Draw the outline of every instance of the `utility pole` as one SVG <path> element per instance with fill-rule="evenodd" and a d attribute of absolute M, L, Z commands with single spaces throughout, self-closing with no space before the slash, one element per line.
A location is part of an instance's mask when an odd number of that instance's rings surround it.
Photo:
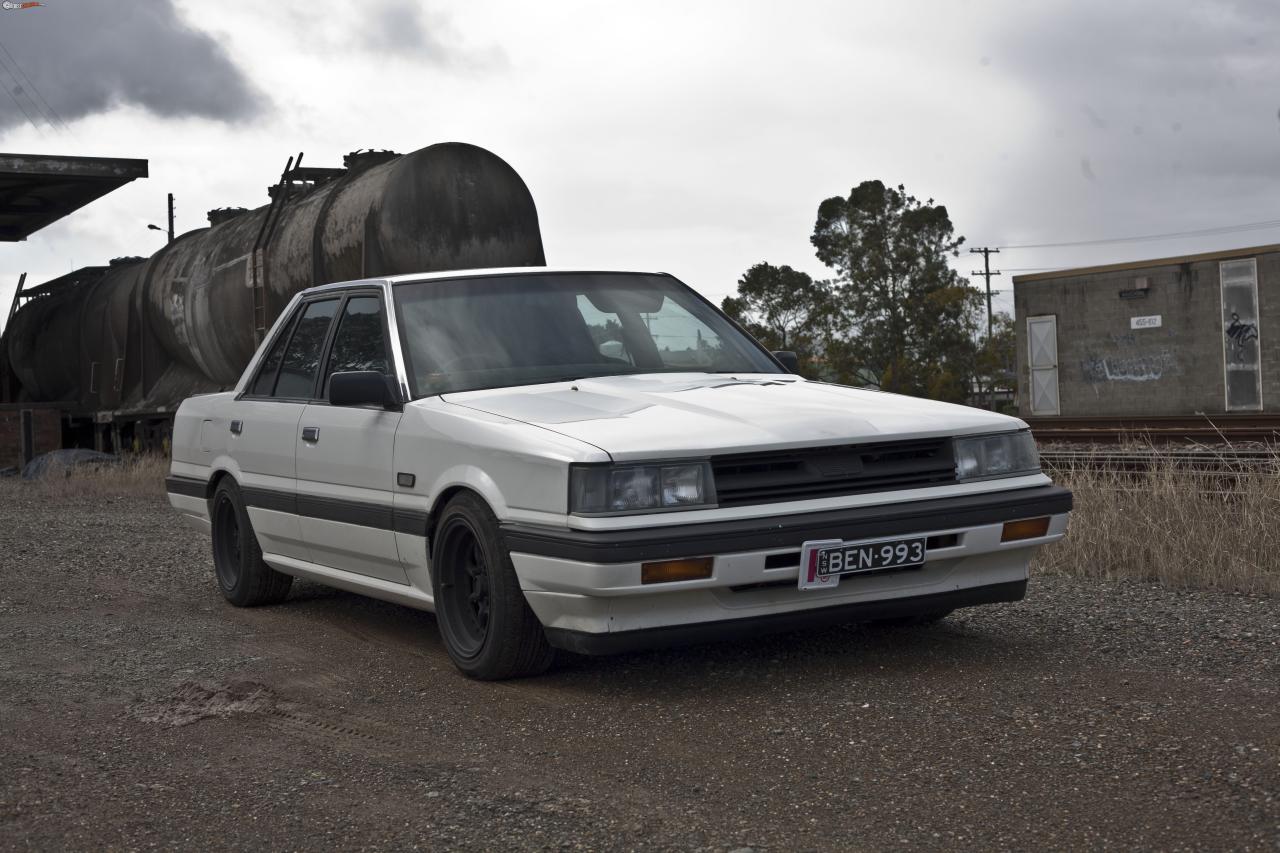
<path fill-rule="evenodd" d="M 971 276 L 984 276 L 986 285 L 986 294 L 988 329 L 987 339 L 989 343 L 992 337 L 993 323 L 991 277 L 1001 275 L 1000 271 L 991 271 L 989 262 L 991 254 L 999 254 L 999 248 L 984 247 L 971 249 L 970 254 L 982 254 L 984 258 L 984 270 L 971 272 Z"/>
<path fill-rule="evenodd" d="M 175 224 L 174 195 L 170 192 L 167 196 L 167 237 L 169 243 L 173 243 L 175 236 Z M 148 224 L 146 229 L 163 232 L 166 230 L 152 224 Z"/>
<path fill-rule="evenodd" d="M 999 270 L 993 272 L 990 268 L 990 255 L 1000 253 L 998 248 L 983 247 L 970 249 L 970 254 L 982 254 L 984 258 L 984 269 L 980 271 L 972 271 L 971 276 L 983 276 L 985 280 L 987 312 L 987 346 L 991 347 L 993 335 L 993 319 L 991 277 L 1001 275 Z M 994 377 L 988 376 L 989 392 L 989 407 L 994 411 L 996 407 L 995 402 L 995 390 Z"/>

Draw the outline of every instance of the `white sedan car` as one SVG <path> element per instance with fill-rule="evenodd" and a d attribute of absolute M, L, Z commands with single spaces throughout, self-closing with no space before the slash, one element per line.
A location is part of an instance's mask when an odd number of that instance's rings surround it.
<path fill-rule="evenodd" d="M 172 506 L 211 536 L 217 583 L 230 603 L 246 606 L 281 602 L 296 576 L 435 612 L 450 657 L 464 674 L 501 679 L 543 671 L 557 649 L 599 653 L 856 621 L 937 619 L 959 607 L 1022 599 L 1033 553 L 1065 535 L 1072 496 L 1043 474 L 1026 424 L 988 411 L 811 381 L 788 372 L 789 353 L 771 354 L 697 293 L 667 274 L 520 268 L 414 275 L 320 286 L 298 294 L 281 315 L 233 391 L 186 399 L 176 416 L 168 491 Z"/>

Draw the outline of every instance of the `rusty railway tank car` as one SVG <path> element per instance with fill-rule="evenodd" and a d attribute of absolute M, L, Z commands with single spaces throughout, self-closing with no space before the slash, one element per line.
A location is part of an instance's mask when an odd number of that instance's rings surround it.
<path fill-rule="evenodd" d="M 295 292 L 312 285 L 371 276 L 480 267 L 543 265 L 545 261 L 534 201 L 520 176 L 498 156 L 473 145 L 445 142 L 401 156 L 386 152 L 359 152 L 347 156 L 344 169 L 313 169 L 291 159 L 279 183 L 270 188 L 271 203 L 251 211 L 239 209 L 211 211 L 209 227 L 185 233 L 149 258 L 120 259 L 108 267 L 87 268 L 25 292 L 28 301 L 14 315 L 4 337 L 7 358 L 19 387 L 19 401 L 63 403 L 69 427 L 83 431 L 91 424 L 96 445 L 119 446 L 155 433 L 187 395 L 232 387 L 266 331 Z"/>

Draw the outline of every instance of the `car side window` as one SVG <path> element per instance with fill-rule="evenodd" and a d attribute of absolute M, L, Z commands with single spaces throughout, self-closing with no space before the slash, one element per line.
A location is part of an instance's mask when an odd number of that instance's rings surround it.
<path fill-rule="evenodd" d="M 283 356 L 273 396 L 285 398 L 309 399 L 313 396 L 322 351 L 332 320 L 336 313 L 339 300 L 331 299 L 310 303 L 305 307 Z"/>
<path fill-rule="evenodd" d="M 336 372 L 363 371 L 375 371 L 388 374 L 388 363 L 381 300 L 376 295 L 351 297 L 346 303 L 335 334 L 325 374 L 325 389 L 321 396 L 326 396 L 329 377 Z"/>
<path fill-rule="evenodd" d="M 264 358 L 248 392 L 253 396 L 269 396 L 274 386 L 285 347 L 288 343 L 300 312 L 295 311 L 267 354 Z"/>

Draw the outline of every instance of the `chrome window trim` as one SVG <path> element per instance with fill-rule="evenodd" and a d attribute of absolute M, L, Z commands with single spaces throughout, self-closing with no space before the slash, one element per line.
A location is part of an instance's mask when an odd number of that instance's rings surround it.
<path fill-rule="evenodd" d="M 413 399 L 410 394 L 407 378 L 406 364 L 402 346 L 402 338 L 394 296 L 392 282 L 383 279 L 381 286 L 383 294 L 387 320 L 387 326 L 392 357 L 394 374 L 398 383 L 400 394 L 400 399 L 404 402 L 408 402 Z"/>

